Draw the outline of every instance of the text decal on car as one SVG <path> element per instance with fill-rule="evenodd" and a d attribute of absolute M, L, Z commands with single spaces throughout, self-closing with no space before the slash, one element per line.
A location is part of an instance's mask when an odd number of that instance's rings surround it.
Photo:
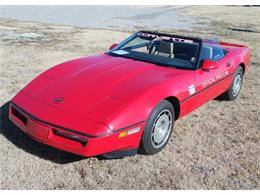
<path fill-rule="evenodd" d="M 202 83 L 202 87 L 205 87 L 211 84 L 224 77 L 227 75 L 228 75 L 228 70 L 225 70 L 225 71 L 215 76 L 215 77 L 205 81 Z"/>
<path fill-rule="evenodd" d="M 137 35 L 141 37 L 150 37 L 154 39 L 155 40 L 168 40 L 181 42 L 192 43 L 195 41 L 187 39 L 180 38 L 176 38 L 172 36 L 163 36 L 154 34 L 139 32 Z"/>

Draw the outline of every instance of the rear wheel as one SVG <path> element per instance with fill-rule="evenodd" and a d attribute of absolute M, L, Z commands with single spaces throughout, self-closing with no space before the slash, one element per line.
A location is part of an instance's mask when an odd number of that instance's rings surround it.
<path fill-rule="evenodd" d="M 167 144 L 170 138 L 172 131 L 174 123 L 175 117 L 174 113 L 174 109 L 172 105 L 169 101 L 163 100 L 157 106 L 152 112 L 148 120 L 142 136 L 140 147 L 140 149 L 141 153 L 149 155 L 157 153 L 161 151 Z"/>
<path fill-rule="evenodd" d="M 233 100 L 238 96 L 242 86 L 243 80 L 243 69 L 240 65 L 235 72 L 234 75 L 232 82 L 229 88 L 226 92 L 221 95 L 221 99 L 222 98 L 226 100 Z"/>

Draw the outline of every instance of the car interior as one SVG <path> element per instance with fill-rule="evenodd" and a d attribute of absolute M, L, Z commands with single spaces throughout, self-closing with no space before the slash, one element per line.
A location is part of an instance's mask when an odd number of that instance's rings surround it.
<path fill-rule="evenodd" d="M 113 51 L 115 55 L 123 55 L 127 57 L 151 62 L 183 67 L 188 68 L 194 67 L 194 66 L 198 61 L 199 58 L 201 62 L 206 59 L 211 60 L 215 62 L 223 58 L 228 51 L 223 50 L 218 41 L 210 40 L 203 41 L 190 38 L 179 38 L 167 36 L 159 36 L 155 34 L 142 34 L 142 35 L 131 38 L 124 43 Z M 201 54 L 199 57 L 199 50 L 201 44 Z"/>
<path fill-rule="evenodd" d="M 205 60 L 206 59 L 211 60 L 215 62 L 221 59 L 225 56 L 227 52 L 226 52 L 218 45 L 216 45 L 204 44 L 202 48 L 201 56 L 201 60 Z"/>
<path fill-rule="evenodd" d="M 157 55 L 162 57 L 175 58 L 181 59 L 186 61 L 195 62 L 195 61 L 197 46 L 196 44 L 191 44 L 182 42 L 162 41 L 157 41 L 147 49 L 149 54 L 153 55 Z"/>

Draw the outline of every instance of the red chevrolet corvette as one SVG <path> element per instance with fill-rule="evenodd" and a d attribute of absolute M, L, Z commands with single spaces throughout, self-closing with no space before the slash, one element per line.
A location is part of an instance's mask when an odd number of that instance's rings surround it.
<path fill-rule="evenodd" d="M 129 155 L 134 155 L 139 151 L 144 154 L 154 154 L 162 150 L 169 141 L 175 121 L 212 99 L 221 96 L 227 100 L 232 100 L 237 97 L 241 89 L 244 73 L 248 70 L 250 59 L 250 52 L 246 46 L 197 38 L 144 31 L 140 31 L 132 35 L 120 43 L 112 45 L 109 51 L 100 55 L 72 60 L 58 65 L 42 73 L 18 93 L 12 100 L 10 105 L 9 118 L 23 131 L 34 139 L 45 144 L 73 153 L 84 156 L 91 156 L 102 155 L 109 158 L 118 158 Z"/>

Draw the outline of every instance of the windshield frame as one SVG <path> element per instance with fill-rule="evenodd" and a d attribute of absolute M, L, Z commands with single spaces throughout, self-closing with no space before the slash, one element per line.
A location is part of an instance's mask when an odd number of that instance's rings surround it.
<path fill-rule="evenodd" d="M 158 65 L 170 67 L 174 68 L 192 70 L 196 70 L 198 66 L 200 55 L 201 47 L 202 43 L 202 39 L 193 37 L 183 36 L 170 34 L 162 33 L 147 31 L 140 31 L 131 35 L 121 42 L 114 48 L 106 53 L 107 54 L 113 56 L 127 58 L 138 60 Z M 193 63 L 191 63 L 191 67 L 179 66 L 173 63 L 175 63 L 185 63 L 183 59 L 183 62 L 181 62 L 182 60 L 177 58 L 173 59 L 171 59 L 172 64 L 166 63 L 165 64 L 166 58 L 164 61 L 161 57 L 157 57 L 160 61 L 160 58 L 161 58 L 162 62 L 159 61 L 155 58 L 153 60 L 157 60 L 157 61 L 152 61 L 153 57 L 151 57 L 151 59 L 145 59 L 145 56 L 143 56 L 143 59 L 139 57 L 135 56 L 127 55 L 120 55 L 113 52 L 117 51 L 121 50 L 120 49 L 131 41 L 135 39 L 140 33 L 150 34 L 155 36 L 164 37 L 169 37 L 176 40 L 180 39 L 189 40 L 193 42 L 198 44 L 198 49 L 197 47 L 195 55 L 196 61 Z M 145 55 L 149 55 L 151 54 L 147 54 L 143 53 Z M 188 61 L 186 61 L 186 64 L 188 64 Z M 142 52 L 139 53 L 142 54 Z M 133 52 L 132 50 L 131 53 Z"/>

